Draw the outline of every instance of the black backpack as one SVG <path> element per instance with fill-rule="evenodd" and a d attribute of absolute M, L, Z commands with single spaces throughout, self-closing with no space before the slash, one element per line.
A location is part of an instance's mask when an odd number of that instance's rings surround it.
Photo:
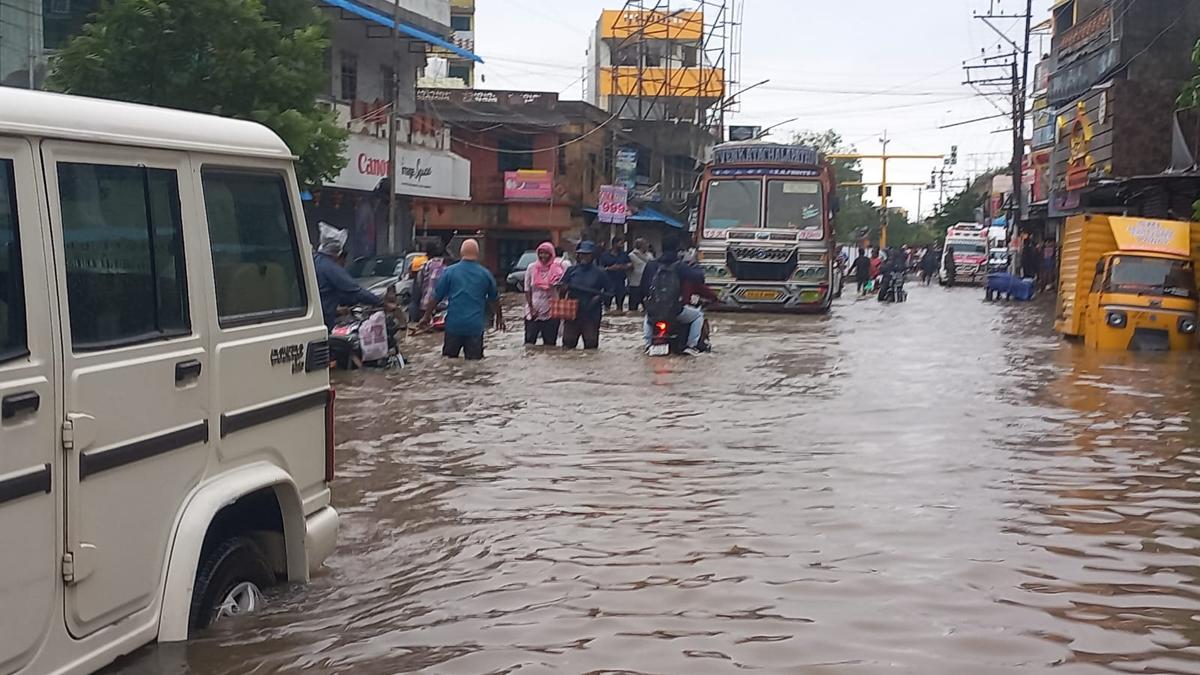
<path fill-rule="evenodd" d="M 660 264 L 657 269 L 651 281 L 648 297 L 643 300 L 649 318 L 653 321 L 670 321 L 675 319 L 683 309 L 681 281 L 677 266 L 681 263 L 677 262 L 669 264 Z"/>

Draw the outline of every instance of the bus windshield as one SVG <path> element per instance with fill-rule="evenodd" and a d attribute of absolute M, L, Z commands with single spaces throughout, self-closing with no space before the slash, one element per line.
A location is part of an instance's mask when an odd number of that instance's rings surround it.
<path fill-rule="evenodd" d="M 706 197 L 704 229 L 758 228 L 760 224 L 762 182 L 758 180 L 714 180 L 709 183 Z"/>
<path fill-rule="evenodd" d="M 1110 292 L 1139 294 L 1146 293 L 1188 298 L 1196 298 L 1196 291 L 1192 264 L 1186 261 L 1134 256 L 1119 256 L 1113 259 L 1110 269 L 1106 291 Z"/>
<path fill-rule="evenodd" d="M 808 240 L 819 240 L 824 238 L 823 199 L 820 181 L 800 181 L 770 180 L 767 189 L 767 228 L 798 230 L 802 231 L 802 238 Z"/>

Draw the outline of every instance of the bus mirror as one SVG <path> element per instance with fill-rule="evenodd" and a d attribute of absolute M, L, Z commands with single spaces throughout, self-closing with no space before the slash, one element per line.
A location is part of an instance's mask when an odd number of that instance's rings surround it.
<path fill-rule="evenodd" d="M 694 209 L 698 207 L 700 199 L 700 192 L 690 192 L 687 196 L 686 201 L 686 205 L 688 209 Z"/>
<path fill-rule="evenodd" d="M 833 216 L 835 216 L 839 213 L 841 208 L 840 197 L 837 193 L 832 193 L 831 199 L 830 210 Z"/>

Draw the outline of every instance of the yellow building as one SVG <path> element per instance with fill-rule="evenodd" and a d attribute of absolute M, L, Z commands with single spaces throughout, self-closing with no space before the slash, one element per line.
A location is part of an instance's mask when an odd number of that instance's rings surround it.
<path fill-rule="evenodd" d="M 604 10 L 598 20 L 589 51 L 587 97 L 592 104 L 627 118 L 654 119 L 698 119 L 725 96 L 726 72 L 722 62 L 708 55 L 713 41 L 705 37 L 714 27 L 706 25 L 704 12 L 700 9 L 669 11 L 650 9 L 632 9 L 628 6 L 623 10 Z"/>

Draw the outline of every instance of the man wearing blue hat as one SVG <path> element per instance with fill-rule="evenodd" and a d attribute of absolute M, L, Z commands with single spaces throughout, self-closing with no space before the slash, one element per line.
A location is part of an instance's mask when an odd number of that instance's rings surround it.
<path fill-rule="evenodd" d="M 569 268 L 561 281 L 561 291 L 569 298 L 577 301 L 579 305 L 576 319 L 564 321 L 562 338 L 564 349 L 575 349 L 582 337 L 584 349 L 597 349 L 599 345 L 599 335 L 605 298 L 609 295 L 607 273 L 595 264 L 596 248 L 594 242 L 585 240 L 579 243 L 576 249 L 577 264 Z"/>

